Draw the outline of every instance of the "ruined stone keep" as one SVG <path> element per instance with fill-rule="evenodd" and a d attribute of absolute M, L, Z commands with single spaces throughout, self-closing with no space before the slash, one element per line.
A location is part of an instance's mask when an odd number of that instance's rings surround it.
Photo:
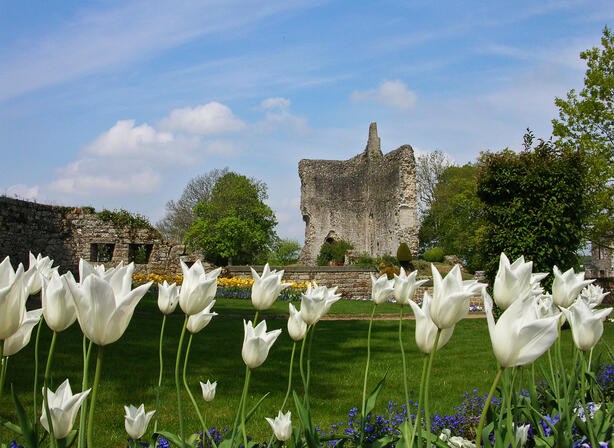
<path fill-rule="evenodd" d="M 306 225 L 305 242 L 300 258 L 302 264 L 311 265 L 315 264 L 321 245 L 328 239 L 342 239 L 353 243 L 355 253 L 366 253 L 372 256 L 395 255 L 400 242 L 407 243 L 413 254 L 417 254 L 419 224 L 417 219 L 415 165 L 412 146 L 404 145 L 384 155 L 381 150 L 376 123 L 371 123 L 367 145 L 363 152 L 346 161 L 302 159 L 299 163 L 299 174 L 301 181 L 301 211 Z"/>

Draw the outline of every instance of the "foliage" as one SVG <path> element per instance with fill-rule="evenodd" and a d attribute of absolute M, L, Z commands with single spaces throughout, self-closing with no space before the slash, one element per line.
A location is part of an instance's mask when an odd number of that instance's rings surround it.
<path fill-rule="evenodd" d="M 399 246 L 397 250 L 397 257 L 396 257 L 399 262 L 408 262 L 412 260 L 412 254 L 410 249 L 408 245 L 404 242 L 399 245 Z"/>
<path fill-rule="evenodd" d="M 578 94 L 574 89 L 568 92 L 566 99 L 556 98 L 555 103 L 559 109 L 559 118 L 553 121 L 553 134 L 559 139 L 555 142 L 566 150 L 581 153 L 587 167 L 584 199 L 588 212 L 587 229 L 588 237 L 594 241 L 609 242 L 614 232 L 614 34 L 607 26 L 603 31 L 601 48 L 596 47 L 582 52 L 580 56 L 587 64 L 583 88 Z"/>
<path fill-rule="evenodd" d="M 298 262 L 301 249 L 301 246 L 298 241 L 290 239 L 279 239 L 274 244 L 271 252 L 268 257 L 268 263 L 272 265 L 283 266 L 294 264 Z"/>
<path fill-rule="evenodd" d="M 180 242 L 184 240 L 185 234 L 192 224 L 194 219 L 193 210 L 196 205 L 202 201 L 206 201 L 210 200 L 213 188 L 215 184 L 218 180 L 229 172 L 227 167 L 223 169 L 214 169 L 204 174 L 196 176 L 190 180 L 184 189 L 180 199 L 176 201 L 172 200 L 167 202 L 165 215 L 156 225 L 160 232 L 168 239 Z"/>
<path fill-rule="evenodd" d="M 353 249 L 353 245 L 345 240 L 336 240 L 331 242 L 326 242 L 321 246 L 319 254 L 317 260 L 317 264 L 321 266 L 329 264 L 330 262 L 339 263 L 343 263 L 347 251 Z"/>
<path fill-rule="evenodd" d="M 428 250 L 424 252 L 423 257 L 425 261 L 430 262 L 443 262 L 444 256 L 444 252 L 441 248 L 437 247 Z"/>
<path fill-rule="evenodd" d="M 422 215 L 430 209 L 432 204 L 435 199 L 435 189 L 446 169 L 454 165 L 454 161 L 445 153 L 440 151 L 436 151 L 419 156 L 416 161 L 416 184 L 419 214 Z"/>
<path fill-rule="evenodd" d="M 274 213 L 264 202 L 267 197 L 266 184 L 233 172 L 229 172 L 218 179 L 213 187 L 210 197 L 198 203 L 194 209 L 195 219 L 186 234 L 185 240 L 191 247 L 203 250 L 205 259 L 217 265 L 222 265 L 231 262 L 235 264 L 249 264 L 262 253 L 268 251 L 276 238 L 274 228 L 277 223 Z"/>
<path fill-rule="evenodd" d="M 477 166 L 467 164 L 461 167 L 453 166 L 446 169 L 442 174 L 434 190 L 434 198 L 430 207 L 422 217 L 421 226 L 419 232 L 420 250 L 423 251 L 438 246 L 447 254 L 459 256 L 471 272 L 482 267 L 482 261 L 479 248 L 482 240 L 483 226 L 483 205 L 477 195 L 476 188 Z"/>
<path fill-rule="evenodd" d="M 581 244 L 583 224 L 586 216 L 583 201 L 584 175 L 582 153 L 562 150 L 548 142 L 541 141 L 532 149 L 533 136 L 529 132 L 525 137 L 525 148 L 519 155 L 507 149 L 497 153 L 482 153 L 477 192 L 484 203 L 486 224 L 482 249 L 482 258 L 487 261 L 485 268 L 488 280 L 492 284 L 498 265 L 499 255 L 503 251 L 512 261 L 522 255 L 534 262 L 533 269 L 537 272 L 548 272 L 554 264 L 563 270 L 577 265 L 577 251 Z"/>
<path fill-rule="evenodd" d="M 129 227 L 133 229 L 147 229 L 159 233 L 151 224 L 148 218 L 140 214 L 130 212 L 124 209 L 109 211 L 111 210 L 104 209 L 96 214 L 103 221 L 110 222 L 117 227 Z"/>

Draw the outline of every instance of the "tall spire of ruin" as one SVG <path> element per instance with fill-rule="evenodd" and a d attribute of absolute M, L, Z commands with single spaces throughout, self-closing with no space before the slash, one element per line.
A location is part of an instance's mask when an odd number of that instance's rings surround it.
<path fill-rule="evenodd" d="M 374 156 L 381 156 L 382 154 L 380 144 L 380 139 L 377 133 L 377 126 L 376 122 L 371 122 L 369 129 L 369 133 L 367 145 L 365 149 L 366 154 L 370 158 Z"/>

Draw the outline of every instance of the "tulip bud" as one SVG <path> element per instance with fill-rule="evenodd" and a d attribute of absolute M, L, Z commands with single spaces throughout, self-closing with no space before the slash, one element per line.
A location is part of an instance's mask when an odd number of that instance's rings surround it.
<path fill-rule="evenodd" d="M 63 331 L 73 324 L 77 318 L 75 303 L 67 282 L 67 278 L 73 278 L 70 272 L 61 276 L 57 272 L 53 272 L 50 279 L 42 278 L 43 285 L 41 295 L 41 300 L 44 318 L 50 329 L 57 332 Z"/>
<path fill-rule="evenodd" d="M 388 280 L 386 273 L 378 278 L 376 278 L 371 272 L 372 292 L 372 298 L 373 302 L 377 305 L 381 304 L 385 302 L 393 296 L 394 290 L 394 280 Z"/>
<path fill-rule="evenodd" d="M 179 296 L 179 305 L 185 314 L 189 316 L 200 312 L 209 305 L 216 295 L 217 287 L 217 277 L 221 271 L 221 267 L 207 273 L 205 271 L 200 260 L 197 260 L 190 268 L 181 260 L 181 265 L 183 273 L 183 280 Z"/>
<path fill-rule="evenodd" d="M 275 436 L 279 441 L 284 442 L 290 439 L 292 435 L 291 414 L 289 410 L 285 415 L 280 410 L 277 417 L 274 420 L 270 418 L 266 418 L 266 420 L 270 425 L 274 432 Z"/>
<path fill-rule="evenodd" d="M 214 299 L 204 310 L 197 314 L 192 315 L 188 316 L 187 329 L 193 334 L 200 332 L 203 328 L 209 324 L 211 319 L 219 313 L 211 312 L 212 307 L 215 305 L 216 301 Z"/>
<path fill-rule="evenodd" d="M 298 341 L 302 340 L 305 335 L 307 329 L 307 325 L 304 321 L 299 311 L 297 311 L 293 304 L 289 303 L 289 310 L 290 316 L 289 316 L 287 328 L 290 336 L 294 341 Z"/>
<path fill-rule="evenodd" d="M 430 317 L 430 303 L 432 299 L 429 294 L 425 291 L 422 307 L 421 309 L 414 301 L 410 301 L 409 303 L 413 310 L 415 316 L 416 322 L 415 340 L 418 347 L 424 354 L 431 354 L 435 341 L 436 335 L 438 328 L 433 322 Z M 454 330 L 454 326 L 449 328 L 442 330 L 438 341 L 437 350 L 441 348 L 448 342 L 452 335 Z"/>
<path fill-rule="evenodd" d="M 180 291 L 180 287 L 175 283 L 169 285 L 165 279 L 162 284 L 158 283 L 158 306 L 161 312 L 166 315 L 169 315 L 173 313 L 178 303 L 179 295 Z"/>
<path fill-rule="evenodd" d="M 155 413 L 156 410 L 145 413 L 144 404 L 140 404 L 139 409 L 132 405 L 128 406 L 124 406 L 125 412 L 125 429 L 129 436 L 134 440 L 140 439 L 145 433 L 150 420 Z"/>
<path fill-rule="evenodd" d="M 200 382 L 203 398 L 206 402 L 210 402 L 214 399 L 216 391 L 217 382 L 210 383 L 210 382 L 208 379 L 206 383 Z"/>

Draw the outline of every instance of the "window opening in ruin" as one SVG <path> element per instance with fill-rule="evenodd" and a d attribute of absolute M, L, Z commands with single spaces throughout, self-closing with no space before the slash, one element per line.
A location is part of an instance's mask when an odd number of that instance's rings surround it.
<path fill-rule="evenodd" d="M 145 264 L 149 263 L 150 256 L 153 248 L 153 244 L 129 244 L 129 261 L 138 264 Z"/>
<path fill-rule="evenodd" d="M 112 260 L 114 251 L 115 244 L 111 243 L 90 243 L 90 261 L 95 262 L 108 262 Z"/>

